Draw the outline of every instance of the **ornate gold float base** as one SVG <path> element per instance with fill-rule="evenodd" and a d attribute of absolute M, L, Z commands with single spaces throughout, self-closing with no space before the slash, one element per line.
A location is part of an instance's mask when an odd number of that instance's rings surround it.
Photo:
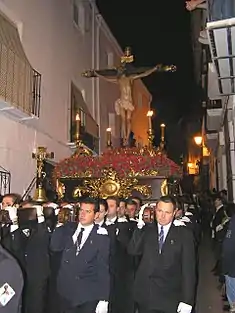
<path fill-rule="evenodd" d="M 133 191 L 137 191 L 145 197 L 150 197 L 152 193 L 151 186 L 147 185 L 143 185 L 139 184 L 139 181 L 137 177 L 129 177 L 121 178 L 115 170 L 111 169 L 103 169 L 101 178 L 84 178 L 82 185 L 76 186 L 73 191 L 73 198 L 75 199 L 80 197 L 86 195 L 97 198 L 106 198 L 111 196 L 115 196 L 123 198 L 127 198 L 131 196 Z M 57 187 L 57 191 L 61 199 L 65 191 L 65 187 L 62 183 L 58 183 Z"/>

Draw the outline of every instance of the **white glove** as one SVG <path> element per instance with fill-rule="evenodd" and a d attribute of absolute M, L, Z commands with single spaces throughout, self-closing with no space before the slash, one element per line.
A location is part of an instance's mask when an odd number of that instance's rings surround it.
<path fill-rule="evenodd" d="M 40 205 L 36 205 L 32 207 L 36 209 L 36 210 L 38 221 L 39 224 L 45 221 L 45 219 L 43 213 L 43 207 Z"/>
<path fill-rule="evenodd" d="M 10 231 L 11 233 L 18 229 L 19 228 L 18 224 L 16 225 L 11 225 L 10 227 Z"/>
<path fill-rule="evenodd" d="M 186 226 L 184 222 L 180 220 L 176 220 L 178 219 L 174 220 L 173 224 L 176 226 Z"/>
<path fill-rule="evenodd" d="M 220 223 L 216 228 L 216 232 L 218 232 L 224 229 L 223 228 L 223 227 Z"/>
<path fill-rule="evenodd" d="M 61 208 L 56 208 L 54 211 L 56 216 L 58 216 L 60 209 Z"/>
<path fill-rule="evenodd" d="M 182 302 L 180 302 L 178 306 L 177 311 L 179 313 L 191 313 L 192 309 L 192 306 Z"/>
<path fill-rule="evenodd" d="M 107 313 L 108 311 L 108 302 L 106 301 L 99 301 L 97 305 L 95 313 Z"/>
<path fill-rule="evenodd" d="M 145 208 L 149 206 L 149 203 L 147 203 L 142 206 L 141 207 L 139 212 L 139 216 L 137 226 L 138 229 L 142 229 L 145 225 L 145 222 L 143 220 L 143 215 Z"/>
<path fill-rule="evenodd" d="M 18 208 L 9 206 L 4 209 L 7 211 L 8 211 L 9 215 L 10 218 L 14 225 L 15 222 L 16 224 L 18 220 L 17 213 L 17 209 Z"/>

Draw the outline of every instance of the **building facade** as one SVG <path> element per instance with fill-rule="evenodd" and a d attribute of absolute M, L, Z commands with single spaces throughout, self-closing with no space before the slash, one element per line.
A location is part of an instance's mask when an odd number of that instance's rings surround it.
<path fill-rule="evenodd" d="M 197 28 L 196 32 L 193 32 L 193 41 L 197 41 L 197 53 L 194 52 L 196 73 L 201 90 L 201 103 L 204 109 L 204 114 L 202 126 L 202 131 L 203 141 L 210 150 L 210 155 L 207 160 L 207 164 L 209 179 L 209 189 L 215 188 L 218 190 L 226 189 L 228 192 L 228 197 L 230 201 L 235 201 L 235 151 L 234 147 L 235 125 L 235 97 L 234 74 L 235 70 L 234 65 L 234 57 L 235 19 L 232 12 L 228 18 L 223 16 L 224 12 L 220 12 L 220 20 L 213 19 L 209 20 L 210 15 L 205 8 L 203 9 L 198 8 L 192 13 L 192 20 L 194 24 L 194 29 Z M 203 29 L 207 31 L 203 34 L 198 32 Z"/>
<path fill-rule="evenodd" d="M 69 143 L 73 142 L 76 125 L 76 116 L 79 112 L 81 123 L 81 137 L 85 145 L 98 153 L 105 149 L 106 129 L 111 126 L 114 141 L 117 145 L 120 141 L 119 120 L 115 113 L 114 106 L 115 101 L 119 96 L 118 86 L 97 78 L 87 79 L 80 74 L 85 70 L 111 67 L 120 63 L 120 58 L 123 53 L 104 20 L 98 11 L 94 1 L 70 0 L 59 1 L 55 0 L 50 1 L 0 0 L 0 52 L 1 56 L 0 69 L 0 121 L 2 132 L 0 139 L 0 166 L 11 173 L 11 190 L 20 193 L 26 190 L 35 175 L 36 162 L 32 158 L 32 153 L 39 146 L 46 146 L 49 152 L 55 152 L 55 162 L 71 155 L 72 151 Z M 134 92 L 138 92 L 148 99 L 146 109 L 149 105 L 150 94 L 140 80 Z"/>

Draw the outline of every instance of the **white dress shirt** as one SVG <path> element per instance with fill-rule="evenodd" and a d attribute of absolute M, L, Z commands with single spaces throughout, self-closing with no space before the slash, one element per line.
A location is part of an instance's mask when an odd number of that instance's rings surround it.
<path fill-rule="evenodd" d="M 89 236 L 94 226 L 94 224 L 89 225 L 85 226 L 84 226 L 79 223 L 77 228 L 75 232 L 72 237 L 74 244 L 76 243 L 78 236 L 82 228 L 84 228 L 84 229 L 81 241 L 80 248 L 81 249 Z"/>
<path fill-rule="evenodd" d="M 172 223 L 170 223 L 168 224 L 163 226 L 164 235 L 164 239 L 163 241 L 164 243 L 166 238 Z M 158 233 L 159 235 L 161 230 L 162 224 L 161 226 L 158 222 Z"/>
<path fill-rule="evenodd" d="M 109 219 L 110 218 L 107 218 L 105 223 L 107 227 L 108 226 L 114 224 L 116 222 L 117 216 L 114 217 Z"/>

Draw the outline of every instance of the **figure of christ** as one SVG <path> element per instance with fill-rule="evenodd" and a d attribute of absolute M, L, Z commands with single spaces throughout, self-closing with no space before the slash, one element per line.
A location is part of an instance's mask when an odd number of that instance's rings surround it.
<path fill-rule="evenodd" d="M 121 136 L 123 141 L 123 145 L 128 146 L 131 129 L 132 116 L 134 109 L 132 91 L 133 93 L 133 84 L 135 80 L 143 78 L 148 76 L 155 72 L 172 72 L 176 70 L 176 67 L 172 65 L 170 66 L 157 65 L 154 67 L 146 70 L 139 74 L 134 74 L 128 73 L 127 64 L 123 64 L 119 65 L 121 66 L 114 70 L 116 71 L 116 75 L 113 75 L 113 69 L 110 76 L 104 71 L 94 70 L 90 71 L 86 71 L 83 75 L 85 77 L 99 77 L 109 82 L 118 84 L 120 91 L 120 98 L 116 100 L 115 105 L 115 110 L 117 115 L 120 115 L 121 119 Z M 105 72 L 104 74 L 101 72 Z"/>

